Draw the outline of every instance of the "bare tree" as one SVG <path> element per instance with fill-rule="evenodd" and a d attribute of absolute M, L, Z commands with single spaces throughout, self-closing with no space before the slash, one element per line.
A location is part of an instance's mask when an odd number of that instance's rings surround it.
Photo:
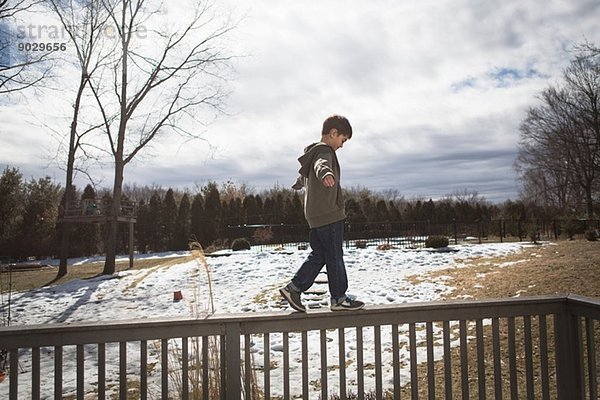
<path fill-rule="evenodd" d="M 121 0 L 114 2 L 101 0 L 113 22 L 119 43 L 118 56 L 111 69 L 106 69 L 101 79 L 90 79 L 91 86 L 104 119 L 104 129 L 107 135 L 110 153 L 114 161 L 114 178 L 112 208 L 109 220 L 106 247 L 106 259 L 103 274 L 112 274 L 115 270 L 116 243 L 125 166 L 145 148 L 162 135 L 179 134 L 189 139 L 202 137 L 193 130 L 205 123 L 198 117 L 204 105 L 218 110 L 225 94 L 218 80 L 223 80 L 230 56 L 219 46 L 221 41 L 236 25 L 230 18 L 218 19 L 210 4 L 194 1 L 192 7 L 186 9 L 186 13 L 168 23 L 180 26 L 166 26 L 162 21 L 167 12 L 163 4 L 156 4 L 149 0 Z M 115 120 L 110 119 L 113 114 L 119 115 Z"/>
<path fill-rule="evenodd" d="M 542 206 L 545 210 L 562 215 L 566 215 L 571 213 L 573 209 L 578 209 L 582 193 L 575 179 L 564 165 L 561 165 L 564 161 L 555 155 L 544 157 L 533 149 L 525 151 L 520 151 L 515 166 L 520 177 L 522 186 L 520 193 L 521 198 L 527 203 L 536 204 Z M 533 168 L 532 165 L 538 165 L 538 168 Z M 524 164 L 529 167 L 523 168 Z"/>
<path fill-rule="evenodd" d="M 600 55 L 600 48 L 595 45 L 592 43 L 586 40 L 585 42 L 575 47 L 575 49 L 579 54 L 582 57 L 595 57 Z"/>
<path fill-rule="evenodd" d="M 29 88 L 34 88 L 50 75 L 52 68 L 52 59 L 53 49 L 47 50 L 44 44 L 44 51 L 32 51 L 23 46 L 32 44 L 19 42 L 19 34 L 14 26 L 17 17 L 42 1 L 19 0 L 11 2 L 7 0 L 0 0 L 0 95 L 4 95 L 22 91 Z"/>
<path fill-rule="evenodd" d="M 600 53 L 585 52 L 578 55 L 564 71 L 564 84 L 559 87 L 550 86 L 540 94 L 541 105 L 529 109 L 527 116 L 521 125 L 521 141 L 516 166 L 522 178 L 526 182 L 530 192 L 540 193 L 550 202 L 557 201 L 560 208 L 565 209 L 568 203 L 574 202 L 573 195 L 578 193 L 577 185 L 583 193 L 586 213 L 589 219 L 594 215 L 594 199 L 600 173 Z"/>
<path fill-rule="evenodd" d="M 79 127 L 85 88 L 88 86 L 90 78 L 106 64 L 114 49 L 114 45 L 105 41 L 104 32 L 110 15 L 103 6 L 94 0 L 81 1 L 75 2 L 71 1 L 67 2 L 56 0 L 49 0 L 48 5 L 60 21 L 75 51 L 76 66 L 79 71 L 79 82 L 74 95 L 73 106 L 73 113 L 69 129 L 66 171 L 66 189 L 63 206 L 63 210 L 67 210 L 71 202 L 76 199 L 70 198 L 74 192 L 73 181 L 78 151 L 84 152 L 84 159 L 91 157 L 86 152 L 84 138 L 105 124 L 87 124 L 83 129 Z M 64 222 L 60 226 L 61 234 L 60 262 L 57 279 L 67 274 L 67 261 L 69 245 L 69 233 L 68 224 Z"/>
<path fill-rule="evenodd" d="M 522 183 L 521 196 L 526 200 L 542 206 L 549 207 L 564 215 L 574 209 L 577 203 L 577 198 L 580 192 L 577 188 L 577 182 L 573 167 L 565 157 L 565 145 L 570 142 L 570 134 L 565 133 L 570 122 L 565 117 L 569 111 L 564 108 L 567 94 L 560 89 L 550 87 L 543 91 L 540 96 L 542 106 L 531 108 L 521 126 L 521 142 L 515 167 Z"/>
<path fill-rule="evenodd" d="M 484 197 L 479 195 L 478 191 L 472 191 L 466 188 L 462 189 L 459 189 L 446 196 L 446 198 L 453 200 L 457 203 L 461 203 L 470 205 L 474 206 L 487 203 Z"/>

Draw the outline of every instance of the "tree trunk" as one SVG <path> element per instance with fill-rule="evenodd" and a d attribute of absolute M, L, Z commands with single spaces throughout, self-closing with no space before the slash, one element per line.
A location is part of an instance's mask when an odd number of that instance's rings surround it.
<path fill-rule="evenodd" d="M 70 198 L 73 193 L 73 176 L 76 148 L 75 142 L 77 127 L 78 115 L 81 103 L 81 99 L 87 80 L 87 72 L 83 71 L 81 75 L 80 84 L 75 101 L 73 119 L 71 124 L 66 176 L 65 199 L 63 206 L 63 222 L 61 223 L 60 248 L 60 258 L 59 269 L 57 274 L 57 278 L 64 277 L 67 273 L 67 261 L 69 253 L 70 237 L 70 233 L 69 224 L 64 221 L 64 217 L 71 202 L 75 200 Z"/>
<path fill-rule="evenodd" d="M 60 259 L 58 272 L 56 278 L 61 278 L 67 274 L 67 264 L 69 252 L 70 244 L 70 237 L 69 225 L 64 220 L 60 226 Z"/>
<path fill-rule="evenodd" d="M 115 272 L 116 262 L 115 263 L 116 255 L 116 240 L 118 232 L 118 223 L 115 216 L 110 216 L 107 221 L 108 225 L 108 230 L 106 240 L 106 244 L 105 249 L 106 255 L 104 268 L 102 274 L 107 275 L 111 275 Z"/>
<path fill-rule="evenodd" d="M 59 269 L 57 274 L 57 278 L 64 277 L 67 273 L 67 261 L 69 253 L 70 241 L 70 235 L 69 224 L 64 219 L 66 213 L 70 205 L 74 199 L 70 199 L 72 192 L 72 184 L 74 164 L 75 152 L 74 146 L 75 138 L 76 123 L 74 120 L 71 125 L 70 142 L 67 165 L 66 180 L 65 198 L 63 206 L 63 220 L 61 224 L 60 247 L 60 258 Z"/>
<path fill-rule="evenodd" d="M 591 219 L 590 220 L 594 218 L 594 203 L 592 194 L 591 183 L 589 186 L 585 188 L 586 198 L 586 203 L 587 219 Z"/>
<path fill-rule="evenodd" d="M 114 273 L 116 268 L 116 249 L 118 234 L 118 217 L 120 213 L 120 206 L 122 194 L 122 188 L 124 164 L 122 160 L 117 160 L 115 164 L 115 178 L 114 182 L 112 204 L 110 210 L 110 215 L 107 219 L 108 229 L 107 228 L 106 249 L 105 247 L 106 255 L 104 269 L 102 274 L 106 275 L 110 275 Z"/>
<path fill-rule="evenodd" d="M 118 217 L 120 213 L 120 207 L 125 163 L 124 156 L 124 149 L 127 121 L 128 123 L 127 106 L 127 87 L 128 81 L 127 77 L 128 65 L 128 41 L 126 33 L 126 1 L 123 0 L 123 10 L 121 18 L 121 28 L 123 33 L 121 36 L 121 49 L 122 55 L 121 78 L 120 113 L 119 127 L 117 139 L 117 147 L 113 151 L 115 163 L 115 171 L 111 214 L 107 221 L 108 225 L 108 229 L 106 247 L 106 256 L 103 274 L 108 275 L 115 273 L 115 267 L 116 249 L 118 230 Z"/>

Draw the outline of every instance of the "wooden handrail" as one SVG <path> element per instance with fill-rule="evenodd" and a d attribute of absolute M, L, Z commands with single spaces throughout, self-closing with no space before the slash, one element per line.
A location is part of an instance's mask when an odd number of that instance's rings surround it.
<path fill-rule="evenodd" d="M 119 381 L 123 383 L 132 378 L 123 360 L 131 346 L 147 355 L 148 342 L 161 342 L 157 361 L 162 369 L 161 394 L 169 393 L 167 370 L 179 363 L 190 369 L 187 346 L 192 338 L 202 338 L 201 347 L 207 345 L 209 338 L 217 338 L 223 383 L 221 397 L 239 399 L 249 387 L 252 342 L 262 341 L 267 350 L 263 354 L 263 364 L 268 365 L 278 356 L 271 348 L 274 340 L 281 344 L 277 351 L 283 352 L 283 387 L 285 394 L 301 391 L 304 398 L 308 398 L 310 362 L 308 352 L 320 352 L 321 395 L 328 394 L 328 383 L 346 395 L 349 382 L 358 382 L 358 394 L 372 389 L 377 396 L 390 389 L 396 399 L 402 386 L 410 385 L 413 395 L 418 392 L 419 379 L 418 363 L 433 363 L 436 341 L 443 342 L 445 390 L 452 390 L 453 380 L 458 379 L 463 395 L 469 394 L 469 381 L 478 380 L 480 390 L 487 390 L 490 398 L 495 393 L 529 398 L 552 397 L 567 399 L 594 394 L 598 375 L 595 343 L 600 339 L 594 326 L 600 319 L 600 300 L 574 295 L 552 295 L 501 299 L 415 303 L 369 306 L 362 310 L 350 313 L 325 311 L 220 314 L 198 318 L 166 318 L 5 327 L 0 329 L 0 345 L 10 353 L 10 365 L 27 370 L 19 374 L 9 374 L 10 386 L 0 386 L 0 397 L 15 399 L 28 396 L 32 382 L 39 384 L 40 374 L 54 374 L 41 368 L 40 358 L 52 357 L 52 364 L 62 370 L 64 362 L 77 358 L 77 370 L 83 370 L 83 349 L 92 346 L 106 364 L 99 367 L 105 374 L 111 361 L 121 363 Z M 364 378 L 366 371 L 364 356 L 367 349 L 375 354 L 374 369 L 375 387 L 367 387 Z M 477 342 L 477 354 L 493 356 L 493 364 L 477 357 L 477 365 L 466 365 L 469 340 Z M 335 374 L 339 381 L 331 377 L 327 355 L 337 343 L 339 360 Z M 460 352 L 460 369 L 450 371 L 453 347 Z M 186 355 L 170 355 L 170 341 L 186 348 Z M 83 396 L 90 387 L 89 376 L 78 384 L 77 393 Z M 263 368 L 261 383 L 273 382 L 271 368 Z M 417 346 L 427 347 L 427 360 L 417 360 Z M 119 343 L 119 353 L 106 356 L 110 343 Z M 402 368 L 412 368 L 407 382 L 399 379 Z M 374 344 L 363 340 L 365 331 L 373 331 Z M 434 377 L 427 374 L 428 390 L 435 390 Z M 103 392 L 107 389 L 104 381 L 99 381 L 92 386 Z M 394 374 L 391 379 L 383 380 L 384 366 Z M 54 381 L 54 392 L 62 393 L 62 382 Z M 317 349 L 308 349 L 308 340 L 320 343 Z M 292 355 L 292 339 L 302 349 Z M 524 336 L 524 347 L 516 342 L 517 333 Z M 40 348 L 54 349 L 55 357 L 45 351 L 40 356 Z M 499 350 L 508 346 L 508 360 Z M 141 390 L 148 390 L 148 382 L 142 379 Z M 269 386 L 261 388 L 265 395 L 273 392 Z M 406 364 L 399 365 L 401 349 Z M 533 347 L 533 332 L 540 332 Z M 74 345 L 78 354 L 65 350 Z M 496 377 L 491 383 L 485 381 L 486 376 Z M 146 371 L 146 365 L 138 365 L 139 371 Z M 348 376 L 364 377 L 355 381 Z M 299 379 L 296 385 L 291 385 L 292 379 Z M 490 328 L 489 337 L 482 332 Z M 506 328 L 506 336 L 499 333 Z M 348 371 L 350 364 L 355 372 Z M 555 354 L 555 361 L 548 354 Z"/>

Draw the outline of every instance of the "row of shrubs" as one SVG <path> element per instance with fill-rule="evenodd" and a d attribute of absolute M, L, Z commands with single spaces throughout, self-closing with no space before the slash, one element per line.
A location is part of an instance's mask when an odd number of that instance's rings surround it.
<path fill-rule="evenodd" d="M 432 235 L 427 238 L 425 244 L 425 248 L 444 248 L 449 246 L 449 241 L 448 237 L 441 235 Z M 247 239 L 243 238 L 236 238 L 232 243 L 231 248 L 233 251 L 246 250 L 250 250 L 251 245 Z M 600 232 L 596 229 L 589 229 L 584 234 L 585 238 L 590 241 L 597 241 L 600 237 Z M 363 240 L 356 242 L 356 248 L 367 248 L 367 242 Z"/>

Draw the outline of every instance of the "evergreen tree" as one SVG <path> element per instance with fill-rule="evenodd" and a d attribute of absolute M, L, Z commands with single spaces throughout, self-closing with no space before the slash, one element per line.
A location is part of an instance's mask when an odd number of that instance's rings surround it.
<path fill-rule="evenodd" d="M 413 211 L 413 217 L 412 219 L 416 221 L 423 221 L 427 219 L 423 211 L 423 204 L 421 200 L 417 200 L 415 204 L 412 213 Z"/>
<path fill-rule="evenodd" d="M 422 217 L 424 220 L 433 221 L 435 220 L 435 205 L 432 199 L 428 199 L 430 200 L 422 204 Z"/>
<path fill-rule="evenodd" d="M 455 208 L 457 217 L 457 220 L 467 222 L 472 222 L 478 219 L 479 216 L 473 206 L 466 201 L 460 201 L 455 204 Z"/>
<path fill-rule="evenodd" d="M 261 224 L 266 222 L 265 219 L 264 215 L 265 211 L 265 208 L 262 197 L 258 194 L 255 197 L 257 213 L 256 216 L 256 221 L 253 223 Z"/>
<path fill-rule="evenodd" d="M 349 198 L 346 202 L 345 206 L 346 210 L 347 219 L 348 223 L 355 224 L 359 224 L 368 222 L 360 206 L 357 201 L 353 198 Z"/>
<path fill-rule="evenodd" d="M 170 188 L 169 188 L 163 200 L 161 213 L 162 241 L 163 241 L 165 250 L 170 250 L 175 249 L 176 245 L 176 241 L 175 241 L 178 211 L 174 195 L 174 191 Z"/>
<path fill-rule="evenodd" d="M 267 197 L 264 202 L 264 223 L 266 224 L 270 224 L 275 223 L 276 218 L 274 213 L 275 209 L 275 204 L 274 200 L 270 197 Z"/>
<path fill-rule="evenodd" d="M 176 250 L 183 250 L 188 249 L 188 242 L 190 238 L 191 226 L 191 207 L 188 195 L 186 192 L 181 199 L 179 206 L 177 217 L 176 226 L 175 244 L 173 248 Z"/>
<path fill-rule="evenodd" d="M 204 193 L 204 210 L 207 217 L 203 222 L 205 227 L 204 232 L 204 243 L 201 243 L 205 246 L 212 244 L 215 240 L 219 238 L 222 231 L 222 220 L 220 194 L 216 182 L 209 182 L 207 186 L 203 189 Z"/>
<path fill-rule="evenodd" d="M 156 191 L 151 197 L 149 202 L 148 211 L 149 222 L 148 229 L 148 241 L 149 249 L 154 252 L 163 251 L 164 249 L 163 242 L 164 244 L 162 233 L 164 230 L 161 224 L 162 220 L 161 211 L 162 213 L 162 201 L 158 193 Z"/>
<path fill-rule="evenodd" d="M 199 193 L 194 196 L 192 203 L 191 210 L 191 214 L 190 221 L 191 219 L 190 234 L 191 238 L 195 238 L 198 242 L 203 244 L 206 243 L 204 236 L 204 199 L 203 194 Z"/>
<path fill-rule="evenodd" d="M 293 216 L 293 206 L 292 199 L 288 197 L 285 201 L 284 208 L 284 213 L 282 221 L 285 224 L 292 224 L 294 223 Z"/>
<path fill-rule="evenodd" d="M 437 221 L 449 222 L 455 220 L 456 216 L 454 208 L 451 200 L 447 199 L 443 199 L 436 202 L 435 212 L 435 216 Z"/>
<path fill-rule="evenodd" d="M 137 241 L 137 248 L 140 253 L 146 253 L 148 250 L 151 221 L 149 207 L 143 199 L 138 202 L 138 209 L 137 220 L 135 226 L 135 233 Z"/>
<path fill-rule="evenodd" d="M 401 222 L 402 218 L 401 214 L 398 208 L 397 207 L 395 202 L 390 200 L 388 204 L 388 213 L 390 222 L 394 223 L 397 222 Z"/>
<path fill-rule="evenodd" d="M 372 222 L 375 220 L 376 216 L 375 206 L 371 200 L 372 199 L 365 194 L 362 194 L 360 200 L 360 206 L 362 210 L 362 212 L 365 217 L 367 222 Z"/>
<path fill-rule="evenodd" d="M 224 228 L 228 225 L 232 225 L 231 220 L 235 218 L 232 213 L 232 211 L 230 207 L 230 202 L 223 199 L 221 201 L 221 221 Z"/>
<path fill-rule="evenodd" d="M 385 201 L 384 200 L 380 200 L 376 202 L 374 222 L 388 222 L 389 220 L 389 216 L 387 206 Z"/>
<path fill-rule="evenodd" d="M 228 206 L 228 213 L 227 218 L 225 222 L 228 225 L 239 225 L 243 223 L 243 212 L 242 201 L 239 197 L 235 197 L 229 201 Z"/>
<path fill-rule="evenodd" d="M 61 190 L 60 185 L 52 183 L 50 176 L 36 180 L 32 180 L 26 184 L 26 202 L 22 221 L 21 238 L 18 251 L 23 256 L 53 256 L 57 254 L 56 237 L 56 225 L 58 217 L 58 206 L 61 196 Z"/>
<path fill-rule="evenodd" d="M 292 207 L 290 212 L 290 219 L 293 224 L 301 224 L 306 223 L 304 215 L 303 205 L 298 192 L 295 192 L 292 198 Z"/>
<path fill-rule="evenodd" d="M 25 205 L 25 189 L 22 179 L 22 175 L 17 168 L 10 168 L 6 167 L 0 179 L 0 254 L 8 255 L 13 251 L 16 244 L 16 239 L 19 233 Z"/>
<path fill-rule="evenodd" d="M 260 213 L 256 199 L 255 195 L 247 195 L 244 199 L 242 205 L 243 215 L 244 217 L 243 222 L 246 224 L 252 224 L 257 223 L 258 216 Z"/>
<path fill-rule="evenodd" d="M 411 202 L 407 202 L 403 211 L 403 218 L 405 221 L 409 221 L 411 222 L 415 221 L 414 208 Z"/>
<path fill-rule="evenodd" d="M 273 215 L 273 223 L 282 223 L 284 218 L 285 206 L 283 195 L 280 193 L 274 197 L 274 201 L 273 206 L 274 204 Z"/>

